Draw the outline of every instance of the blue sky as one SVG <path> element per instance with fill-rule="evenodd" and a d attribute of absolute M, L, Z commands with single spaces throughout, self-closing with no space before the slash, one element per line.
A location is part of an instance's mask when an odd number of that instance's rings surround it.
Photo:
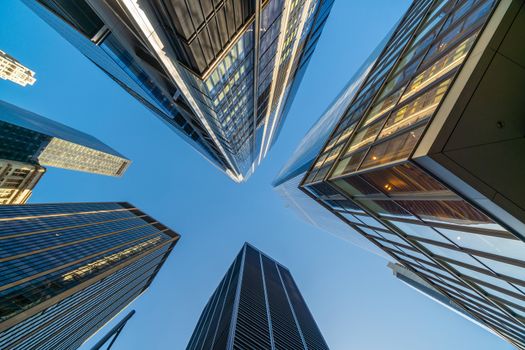
<path fill-rule="evenodd" d="M 245 184 L 235 184 L 211 165 L 152 114 L 119 87 L 17 0 L 3 0 L 0 15 L 0 48 L 17 58 L 37 73 L 36 86 L 23 88 L 9 82 L 0 81 L 0 98 L 98 137 L 132 160 L 133 164 L 123 178 L 119 179 L 50 168 L 37 188 L 30 202 L 128 201 L 181 234 L 182 238 L 149 290 L 131 306 L 138 310 L 115 345 L 114 350 L 141 349 L 184 349 L 205 304 L 244 242 L 248 241 L 289 268 L 331 349 L 386 349 L 390 350 L 451 349 L 495 350 L 513 348 L 502 340 L 412 290 L 393 277 L 384 260 L 304 223 L 285 205 L 270 184 L 303 136 L 377 44 L 409 6 L 409 0 L 337 0 L 279 138 L 263 164 Z M 110 328 L 106 328 L 81 348 L 87 349 Z"/>

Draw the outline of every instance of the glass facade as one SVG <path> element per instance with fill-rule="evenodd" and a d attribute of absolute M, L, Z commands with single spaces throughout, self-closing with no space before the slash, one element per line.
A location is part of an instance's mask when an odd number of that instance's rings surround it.
<path fill-rule="evenodd" d="M 216 290 L 206 305 L 186 349 L 328 349 L 328 348 L 290 273 L 286 268 L 248 244 L 245 244 Z"/>
<path fill-rule="evenodd" d="M 128 203 L 74 203 L 70 204 L 42 204 L 0 207 L 0 294 L 0 348 L 5 349 L 64 349 L 79 345 L 146 289 L 178 240 L 178 235 Z"/>
<path fill-rule="evenodd" d="M 525 349 L 525 243 L 518 234 L 447 184 L 452 175 L 435 174 L 421 166 L 413 156 L 430 123 L 450 91 L 498 2 L 491 0 L 423 0 L 414 1 L 359 90 L 301 183 L 301 188 L 326 208 L 340 216 L 349 225 L 460 308 L 472 318 L 518 348 Z"/>
<path fill-rule="evenodd" d="M 0 100 L 0 159 L 24 162 L 46 166 L 58 167 L 68 169 L 113 176 L 122 176 L 131 162 L 114 150 L 94 137 L 34 113 L 27 111 Z"/>
<path fill-rule="evenodd" d="M 197 5 L 186 0 L 148 2 L 144 1 L 119 3 L 115 1 L 100 3 L 81 1 L 74 5 L 62 0 L 24 0 L 26 4 L 113 79 L 176 130 L 208 159 L 237 182 L 245 181 L 259 164 L 275 140 L 331 8 L 333 0 L 309 0 L 304 2 L 288 0 L 227 0 Z M 142 37 L 147 39 L 140 42 L 136 37 Z"/>

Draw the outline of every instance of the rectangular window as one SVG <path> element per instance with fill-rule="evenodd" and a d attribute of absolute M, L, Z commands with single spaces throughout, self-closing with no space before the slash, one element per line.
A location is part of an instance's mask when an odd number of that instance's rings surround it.
<path fill-rule="evenodd" d="M 465 201 L 461 200 L 399 200 L 398 203 L 412 213 L 418 216 L 424 221 L 434 221 L 450 223 L 472 225 L 488 224 L 492 223 L 492 220 Z"/>
<path fill-rule="evenodd" d="M 431 117 L 442 99 L 452 79 L 448 79 L 429 91 L 418 97 L 412 101 L 398 109 L 390 116 L 382 130 L 379 139 L 384 138 L 415 125 L 416 124 Z"/>
<path fill-rule="evenodd" d="M 390 163 L 395 161 L 407 159 L 410 154 L 416 145 L 422 134 L 424 129 L 424 125 L 414 130 L 408 131 L 385 142 L 376 145 L 371 148 L 360 169 L 364 169 L 379 165 Z"/>
<path fill-rule="evenodd" d="M 389 168 L 384 168 L 362 174 L 361 176 L 368 182 L 388 195 L 403 194 L 412 194 L 416 195 L 421 193 L 427 195 L 431 193 L 442 196 L 451 193 L 448 189 L 439 182 L 419 168 L 410 163 L 405 163 Z"/>

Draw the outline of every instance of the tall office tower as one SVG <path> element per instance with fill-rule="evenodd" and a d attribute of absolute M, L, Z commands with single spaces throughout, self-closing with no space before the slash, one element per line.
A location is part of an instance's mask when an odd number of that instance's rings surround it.
<path fill-rule="evenodd" d="M 32 191 L 45 172 L 45 168 L 38 165 L 0 159 L 0 205 L 11 204 L 25 204 L 33 192 Z"/>
<path fill-rule="evenodd" d="M 0 100 L 0 159 L 68 169 L 112 176 L 122 176 L 131 162 L 108 146 L 97 139 L 74 129 L 31 112 L 22 109 Z"/>
<path fill-rule="evenodd" d="M 147 289 L 178 240 L 179 235 L 128 203 L 69 203 L 65 204 L 32 204 L 0 207 L 0 348 L 4 350 L 13 349 L 35 350 L 54 349 L 76 349 L 130 303 Z"/>
<path fill-rule="evenodd" d="M 200 349 L 212 349 L 216 350 L 235 349 L 329 349 L 318 328 L 288 269 L 250 245 L 245 244 L 206 305 L 187 347 L 187 350 Z"/>
<path fill-rule="evenodd" d="M 303 190 L 384 251 L 446 296 L 474 318 L 518 348 L 525 349 L 525 199 L 523 152 L 525 128 L 523 91 L 525 87 L 525 57 L 521 38 L 525 28 L 525 3 L 521 0 L 417 0 L 410 7 L 301 184 Z"/>
<path fill-rule="evenodd" d="M 23 65 L 18 61 L 14 58 L 6 53 L 0 49 L 0 78 L 4 80 L 9 80 L 19 85 L 23 86 L 32 85 L 36 82 L 35 73 Z"/>
<path fill-rule="evenodd" d="M 27 5 L 114 80 L 151 110 L 210 161 L 237 182 L 246 180 L 266 155 L 278 134 L 318 40 L 334 0 L 226 0 L 216 1 L 172 0 L 136 1 L 114 0 L 103 1 L 77 0 L 73 6 L 69 0 L 23 0 Z"/>

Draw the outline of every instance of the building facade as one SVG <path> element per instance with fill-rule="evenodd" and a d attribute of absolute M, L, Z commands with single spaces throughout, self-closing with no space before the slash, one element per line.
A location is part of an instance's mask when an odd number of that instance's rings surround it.
<path fill-rule="evenodd" d="M 151 110 L 210 161 L 237 182 L 246 180 L 267 154 L 278 134 L 318 40 L 334 0 L 227 0 L 211 2 L 180 0 L 131 1 L 115 0 L 108 1 L 78 0 L 73 7 L 68 0 L 23 0 L 29 7 L 114 80 Z"/>
<path fill-rule="evenodd" d="M 97 139 L 91 136 L 69 127 L 20 108 L 0 100 L 0 159 L 46 166 L 56 167 L 73 170 L 112 176 L 122 176 L 131 162 L 108 146 Z"/>
<path fill-rule="evenodd" d="M 521 37 L 524 30 L 525 6 L 523 1 L 503 0 L 419 0 L 413 2 L 301 183 L 301 188 L 310 196 L 354 229 L 452 301 L 474 319 L 520 349 L 525 349 L 525 195 L 522 180 L 525 176 L 525 167 L 523 161 L 525 121 L 523 114 L 525 107 L 521 92 L 525 87 L 525 59 Z"/>
<path fill-rule="evenodd" d="M 498 333 L 496 333 L 475 319 L 446 295 L 442 293 L 430 284 L 406 267 L 398 263 L 389 262 L 387 266 L 392 270 L 394 276 L 402 282 L 415 290 L 441 305 L 454 312 L 471 322 L 481 327 L 495 335 L 501 337 Z"/>
<path fill-rule="evenodd" d="M 22 204 L 26 203 L 32 193 L 33 189 L 45 173 L 45 168 L 38 165 L 0 159 L 0 205 L 15 204 Z"/>
<path fill-rule="evenodd" d="M 86 340 L 147 289 L 178 240 L 179 235 L 128 203 L 69 203 L 65 204 L 31 204 L 0 207 L 0 349 L 76 349 Z"/>
<path fill-rule="evenodd" d="M 205 307 L 187 347 L 188 350 L 201 349 L 329 349 L 318 328 L 288 269 L 250 245 L 245 244 Z"/>
<path fill-rule="evenodd" d="M 283 167 L 272 183 L 275 191 L 282 197 L 286 206 L 292 208 L 297 216 L 312 225 L 373 253 L 386 258 L 386 255 L 369 243 L 365 238 L 355 234 L 354 230 L 324 208 L 315 203 L 300 189 L 299 185 L 324 145 L 333 129 L 350 103 L 352 99 L 375 62 L 393 31 L 392 29 L 353 75 L 334 101 L 330 105 L 315 124 L 309 130 L 296 148 L 289 160 Z"/>
<path fill-rule="evenodd" d="M 35 73 L 23 65 L 17 60 L 0 49 L 0 78 L 4 80 L 8 80 L 22 86 L 32 85 L 36 82 Z"/>

